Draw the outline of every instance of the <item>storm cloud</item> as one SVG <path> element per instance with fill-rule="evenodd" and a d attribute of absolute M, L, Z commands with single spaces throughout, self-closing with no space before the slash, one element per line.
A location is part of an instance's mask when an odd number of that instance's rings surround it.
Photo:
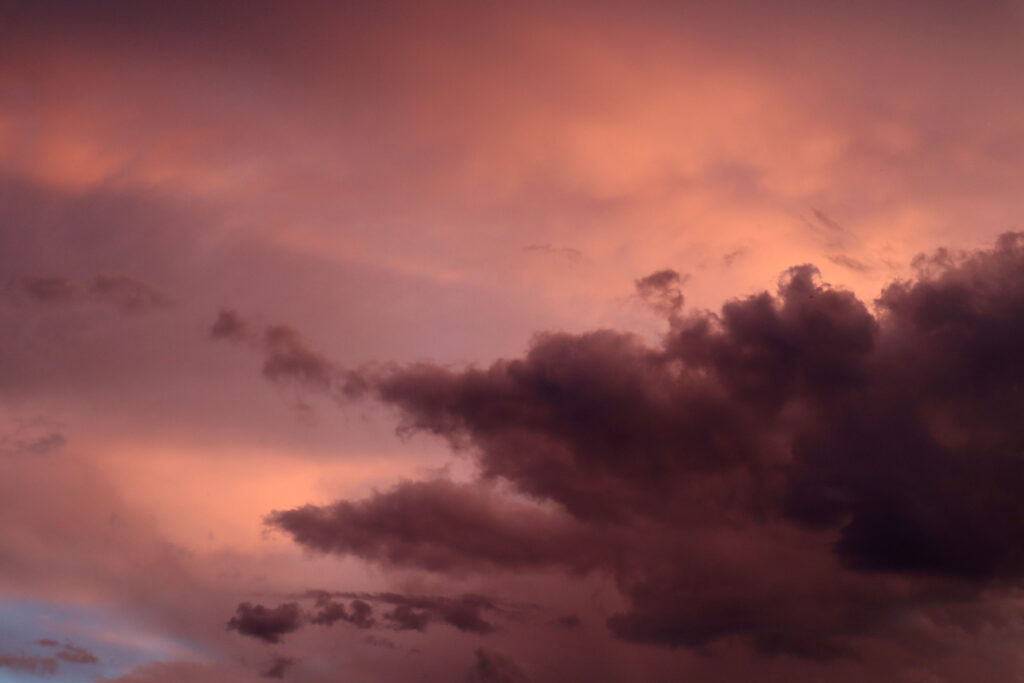
<path fill-rule="evenodd" d="M 788 269 L 776 290 L 730 301 L 718 312 L 680 312 L 679 274 L 665 270 L 636 282 L 640 294 L 660 301 L 670 327 L 657 346 L 620 330 L 537 334 L 526 356 L 458 370 L 430 363 L 346 371 L 313 353 L 310 368 L 332 367 L 338 377 L 358 375 L 360 392 L 399 410 L 401 431 L 433 433 L 476 458 L 480 480 L 461 484 L 443 479 L 405 482 L 360 500 L 272 512 L 266 522 L 314 550 L 438 572 L 552 570 L 605 573 L 613 577 L 631 608 L 607 619 L 612 632 L 626 640 L 699 648 L 724 638 L 740 637 L 758 652 L 824 659 L 855 654 L 854 640 L 889 629 L 901 614 L 1007 587 L 1024 575 L 1024 502 L 1024 430 L 1019 419 L 1024 403 L 1024 236 L 1007 233 L 989 250 L 960 254 L 943 251 L 915 260 L 916 279 L 891 283 L 871 305 L 825 283 L 811 264 Z M 323 375 L 298 362 L 288 374 L 311 388 L 337 393 Z M 290 358 L 293 335 L 265 348 L 273 368 L 282 348 Z M 405 609 L 390 618 L 416 628 L 415 612 Z"/>

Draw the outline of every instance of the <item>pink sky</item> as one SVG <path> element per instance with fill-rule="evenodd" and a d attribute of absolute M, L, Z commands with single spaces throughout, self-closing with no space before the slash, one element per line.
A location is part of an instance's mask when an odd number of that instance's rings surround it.
<path fill-rule="evenodd" d="M 1022 677 L 1018 541 L 1013 487 L 1024 444 L 1019 428 L 1024 250 L 1009 234 L 1024 221 L 1024 4 L 1008 1 L 411 3 L 9 1 L 0 12 L 0 680 L 291 681 L 1010 681 Z"/>

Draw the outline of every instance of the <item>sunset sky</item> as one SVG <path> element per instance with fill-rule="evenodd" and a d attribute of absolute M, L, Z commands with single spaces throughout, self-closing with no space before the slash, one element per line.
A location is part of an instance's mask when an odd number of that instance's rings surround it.
<path fill-rule="evenodd" d="M 0 681 L 459 683 L 829 682 L 962 683 L 1024 681 L 1024 234 L 1024 75 L 1024 4 L 1021 0 L 353 2 L 242 0 L 0 0 Z"/>

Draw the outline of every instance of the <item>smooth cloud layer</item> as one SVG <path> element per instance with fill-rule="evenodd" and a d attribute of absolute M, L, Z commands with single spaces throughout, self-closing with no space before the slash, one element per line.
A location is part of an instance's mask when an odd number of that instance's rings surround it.
<path fill-rule="evenodd" d="M 466 484 L 437 479 L 405 483 L 362 500 L 273 512 L 266 521 L 310 549 L 439 572 L 551 570 L 606 573 L 614 577 L 630 608 L 608 619 L 609 629 L 626 640 L 699 648 L 726 638 L 740 638 L 760 653 L 827 659 L 855 653 L 858 639 L 880 635 L 907 614 L 1010 585 L 1024 575 L 1024 556 L 1017 541 L 1024 532 L 1024 475 L 1020 347 L 1024 349 L 1024 236 L 1008 233 L 990 250 L 958 255 L 944 251 L 916 260 L 917 279 L 888 285 L 871 310 L 851 293 L 823 284 L 812 266 L 793 267 L 782 276 L 776 295 L 764 293 L 727 303 L 718 314 L 677 310 L 678 275 L 666 270 L 636 282 L 643 295 L 659 294 L 671 327 L 656 347 L 626 332 L 540 333 L 524 358 L 458 370 L 427 363 L 347 371 L 306 348 L 293 331 L 267 330 L 265 376 L 338 396 L 364 394 L 398 409 L 402 431 L 434 433 L 475 457 L 481 479 Z"/>

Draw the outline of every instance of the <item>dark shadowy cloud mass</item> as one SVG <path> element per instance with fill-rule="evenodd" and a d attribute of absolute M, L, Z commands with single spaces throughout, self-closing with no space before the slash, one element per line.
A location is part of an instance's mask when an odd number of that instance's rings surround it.
<path fill-rule="evenodd" d="M 934 609 L 1012 585 L 1024 575 L 1024 501 L 1024 432 L 1019 417 L 1024 407 L 1024 236 L 1007 233 L 992 249 L 966 254 L 939 253 L 916 261 L 917 278 L 890 284 L 871 309 L 849 292 L 825 285 L 813 265 L 796 266 L 783 274 L 775 296 L 766 292 L 729 302 L 717 313 L 680 313 L 679 274 L 665 270 L 636 282 L 640 293 L 662 303 L 671 326 L 657 347 L 617 331 L 539 334 L 525 357 L 461 370 L 425 363 L 359 371 L 359 390 L 399 410 L 403 431 L 431 433 L 474 455 L 482 476 L 469 484 L 437 479 L 403 483 L 364 499 L 274 512 L 266 520 L 305 547 L 380 563 L 443 572 L 552 569 L 612 575 L 630 607 L 607 621 L 612 632 L 624 640 L 700 649 L 722 639 L 740 639 L 765 656 L 784 653 L 817 661 L 855 655 L 861 639 L 886 636 L 910 611 Z M 265 375 L 337 394 L 336 378 L 356 375 L 299 346 L 294 333 L 270 327 Z M 416 628 L 418 612 L 410 605 L 389 619 Z"/>
<path fill-rule="evenodd" d="M 298 630 L 302 623 L 302 614 L 297 603 L 285 603 L 273 608 L 244 602 L 239 605 L 235 615 L 227 622 L 227 629 L 234 630 L 243 635 L 249 636 L 263 640 L 269 643 L 277 643 L 284 635 Z"/>

